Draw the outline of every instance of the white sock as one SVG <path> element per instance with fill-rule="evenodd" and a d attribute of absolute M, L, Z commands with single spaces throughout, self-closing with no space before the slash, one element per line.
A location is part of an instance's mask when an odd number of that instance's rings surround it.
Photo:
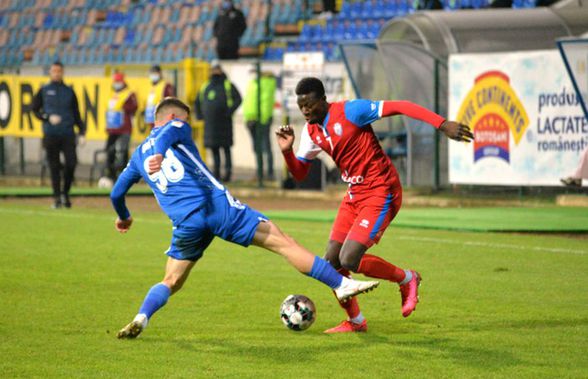
<path fill-rule="evenodd" d="M 362 314 L 361 311 L 356 317 L 349 319 L 349 321 L 355 324 L 360 324 L 364 322 L 365 318 Z"/>
<path fill-rule="evenodd" d="M 134 319 L 133 321 L 137 321 L 138 322 L 142 325 L 143 329 L 147 327 L 149 321 L 146 315 L 144 314 L 137 314 Z"/>
<path fill-rule="evenodd" d="M 413 277 L 413 275 L 412 271 L 408 270 L 404 270 L 406 275 L 404 280 L 399 283 L 399 285 L 403 285 L 411 281 Z"/>

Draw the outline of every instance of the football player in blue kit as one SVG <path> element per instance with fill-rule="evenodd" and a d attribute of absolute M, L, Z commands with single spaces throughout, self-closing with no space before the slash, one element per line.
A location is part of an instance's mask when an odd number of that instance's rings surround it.
<path fill-rule="evenodd" d="M 120 233 L 126 233 L 132 225 L 133 220 L 125 204 L 125 195 L 133 184 L 142 178 L 151 188 L 160 206 L 173 223 L 173 233 L 163 280 L 149 290 L 134 320 L 118 332 L 118 338 L 135 338 L 142 332 L 155 312 L 165 305 L 170 296 L 180 290 L 191 270 L 215 236 L 243 246 L 253 245 L 262 247 L 282 256 L 299 271 L 316 279 L 334 289 L 337 298 L 344 301 L 358 294 L 366 292 L 378 286 L 377 281 L 359 281 L 343 277 L 329 263 L 313 254 L 285 234 L 262 214 L 233 198 L 223 185 L 215 179 L 203 162 L 191 137 L 191 127 L 187 122 L 190 110 L 188 106 L 176 98 L 165 98 L 155 109 L 155 124 L 151 133 L 133 154 L 129 163 L 118 179 L 111 192 L 111 201 L 118 215 L 114 226 Z"/>

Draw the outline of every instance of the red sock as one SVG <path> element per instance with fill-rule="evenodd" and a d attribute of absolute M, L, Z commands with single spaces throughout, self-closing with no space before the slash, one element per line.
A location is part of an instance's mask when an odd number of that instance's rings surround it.
<path fill-rule="evenodd" d="M 339 302 L 340 306 L 344 309 L 350 319 L 357 317 L 360 313 L 358 302 L 356 298 L 357 297 L 353 297 L 351 298 L 345 302 Z M 349 277 L 350 273 L 349 271 L 343 268 L 339 268 L 341 269 L 337 270 L 340 274 L 344 276 Z"/>
<path fill-rule="evenodd" d="M 357 272 L 373 278 L 383 279 L 398 283 L 405 279 L 406 274 L 404 270 L 399 268 L 379 257 L 369 254 L 365 254 L 360 262 Z"/>

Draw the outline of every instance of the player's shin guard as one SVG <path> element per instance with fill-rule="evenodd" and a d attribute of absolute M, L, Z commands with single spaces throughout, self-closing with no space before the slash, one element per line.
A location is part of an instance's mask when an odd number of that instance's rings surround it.
<path fill-rule="evenodd" d="M 355 319 L 360 313 L 358 302 L 356 297 L 352 297 L 346 302 L 339 301 L 340 306 L 344 309 L 350 320 Z M 350 273 L 347 269 L 341 268 L 337 270 L 342 276 L 349 277 Z"/>
<path fill-rule="evenodd" d="M 144 314 L 148 319 L 158 310 L 166 304 L 171 294 L 170 288 L 160 282 L 152 287 L 147 294 L 139 311 L 138 315 Z"/>
<path fill-rule="evenodd" d="M 315 279 L 319 280 L 333 289 L 340 287 L 343 280 L 343 276 L 336 271 L 331 265 L 330 263 L 319 257 L 315 255 L 315 257 L 311 271 L 312 272 L 305 274 L 310 276 Z"/>
<path fill-rule="evenodd" d="M 405 270 L 401 269 L 381 258 L 370 254 L 365 254 L 361 260 L 357 272 L 373 278 L 383 279 L 398 283 L 402 282 L 406 276 Z"/>

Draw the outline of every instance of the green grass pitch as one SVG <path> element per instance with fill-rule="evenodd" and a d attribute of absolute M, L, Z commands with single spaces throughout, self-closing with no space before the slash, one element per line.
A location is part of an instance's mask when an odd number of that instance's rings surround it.
<path fill-rule="evenodd" d="M 464 232 L 390 227 L 373 252 L 399 265 L 422 271 L 421 301 L 415 313 L 407 319 L 401 317 L 397 286 L 385 282 L 376 290 L 359 298 L 370 329 L 366 334 L 326 336 L 321 332 L 342 320 L 343 315 L 328 288 L 296 272 L 279 257 L 257 248 L 244 249 L 217 239 L 193 271 L 186 285 L 151 321 L 149 328 L 135 341 L 117 341 L 115 332 L 132 319 L 149 287 L 161 279 L 171 232 L 170 224 L 160 213 L 136 212 L 134 228 L 125 236 L 113 231 L 114 215 L 105 204 L 104 209 L 80 209 L 52 211 L 46 208 L 0 203 L 0 373 L 1 377 L 195 378 L 199 377 L 270 378 L 338 378 L 422 378 L 489 377 L 522 378 L 586 377 L 588 373 L 588 239 L 566 237 Z M 285 329 L 278 316 L 281 301 L 292 292 L 309 296 L 317 304 L 317 321 L 308 331 L 297 333 Z M 330 223 L 279 221 L 280 227 L 321 256 L 329 233 Z"/>

